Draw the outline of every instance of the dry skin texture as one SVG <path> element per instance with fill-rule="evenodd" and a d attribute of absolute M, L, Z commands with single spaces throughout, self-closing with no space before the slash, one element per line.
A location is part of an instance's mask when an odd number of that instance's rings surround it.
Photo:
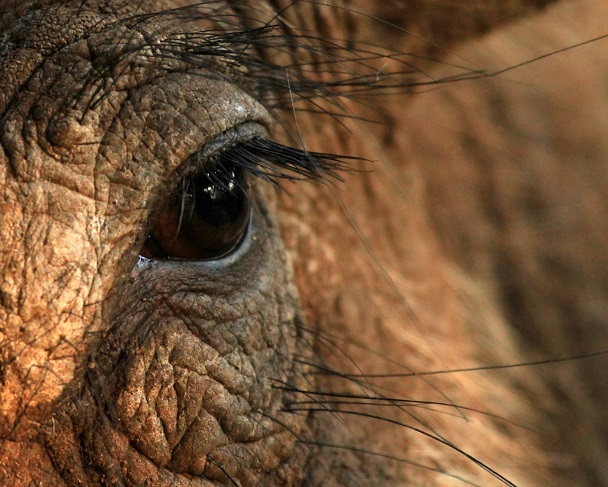
<path fill-rule="evenodd" d="M 606 61 L 601 40 L 496 77 L 483 77 L 480 70 L 496 71 L 601 35 L 608 8 L 594 0 L 549 5 L 549 1 L 339 1 L 332 3 L 242 0 L 195 3 L 184 1 L 0 1 L 0 485 L 322 486 L 608 485 L 607 358 L 603 355 L 559 362 L 555 359 L 586 355 L 607 349 L 608 313 L 608 207 Z M 251 222 L 233 238 L 231 250 L 206 259 L 178 259 L 191 244 L 156 238 L 172 210 L 180 233 L 194 175 L 214 186 L 212 168 L 254 172 L 235 194 L 250 184 Z M 331 177 L 332 164 L 350 163 L 354 169 L 340 185 L 283 182 L 287 192 L 276 192 L 263 167 L 244 156 L 254 152 L 254 137 L 265 137 L 301 151 L 258 144 L 256 150 L 280 169 L 293 160 L 307 178 Z M 208 210 L 198 208 L 208 224 L 195 237 L 204 245 L 223 237 Z M 459 371 L 543 361 L 547 364 Z M 354 155 L 365 160 L 336 159 L 326 154 Z"/>

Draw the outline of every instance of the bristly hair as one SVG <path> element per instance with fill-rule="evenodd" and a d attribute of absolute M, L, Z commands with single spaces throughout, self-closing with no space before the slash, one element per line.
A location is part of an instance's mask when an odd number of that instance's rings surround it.
<path fill-rule="evenodd" d="M 83 87 L 73 102 L 84 107 L 83 115 L 99 106 L 115 88 L 121 75 L 139 67 L 144 74 L 136 83 L 148 83 L 153 79 L 173 73 L 187 73 L 234 83 L 261 103 L 281 122 L 280 111 L 286 110 L 290 118 L 298 112 L 310 112 L 331 117 L 340 123 L 341 117 L 367 119 L 362 109 L 357 116 L 342 103 L 347 100 L 367 106 L 370 97 L 413 92 L 415 87 L 437 82 L 412 64 L 418 57 L 371 44 L 327 37 L 297 29 L 289 21 L 289 9 L 301 2 L 295 1 L 266 22 L 246 16 L 232 3 L 215 0 L 204 0 L 194 5 L 129 16 L 103 26 L 102 31 L 107 29 L 124 33 L 108 37 L 110 41 L 104 48 L 103 59 L 95 60 Z M 231 165 L 239 165 L 253 174 L 275 184 L 280 180 L 340 180 L 339 172 L 350 169 L 358 158 L 296 149 L 258 139 L 229 149 Z M 397 70 L 385 69 L 388 60 Z M 376 111 L 375 122 L 382 118 Z M 462 68 L 470 76 L 473 71 Z"/>
<path fill-rule="evenodd" d="M 343 108 L 341 101 L 347 99 L 364 103 L 367 96 L 375 93 L 384 94 L 393 90 L 406 91 L 411 76 L 419 71 L 407 64 L 402 72 L 381 73 L 374 62 L 388 58 L 397 59 L 397 54 L 376 47 L 300 33 L 282 23 L 279 16 L 258 27 L 247 27 L 245 23 L 254 21 L 225 8 L 225 2 L 207 0 L 196 5 L 130 16 L 102 27 L 124 33 L 109 37 L 112 45 L 107 45 L 102 59 L 95 60 L 83 87 L 72 102 L 84 106 L 83 114 L 98 107 L 116 87 L 118 78 L 133 69 L 142 68 L 146 75 L 137 82 L 144 83 L 171 73 L 187 73 L 210 78 L 226 80 L 237 85 L 260 102 L 278 119 L 280 110 L 315 112 L 335 118 L 353 116 Z M 353 163 L 362 158 L 296 149 L 257 138 L 228 149 L 225 154 L 213 161 L 219 166 L 226 165 L 239 166 L 256 176 L 275 184 L 282 180 L 341 180 L 339 173 L 352 168 Z M 278 59 L 290 61 L 280 65 Z"/>
<path fill-rule="evenodd" d="M 112 91 L 115 75 L 134 67 L 152 67 L 157 76 L 176 71 L 198 72 L 201 76 L 218 77 L 236 83 L 272 111 L 283 109 L 314 112 L 331 116 L 352 118 L 353 114 L 345 111 L 342 101 L 349 100 L 365 104 L 370 97 L 412 93 L 424 87 L 499 75 L 538 60 L 607 37 L 601 36 L 494 72 L 490 72 L 379 46 L 372 43 L 324 36 L 295 28 L 289 21 L 289 10 L 299 3 L 313 4 L 315 8 L 332 7 L 312 0 L 295 0 L 287 7 L 264 22 L 236 11 L 238 2 L 223 0 L 204 0 L 195 4 L 151 13 L 132 15 L 108 24 L 104 28 L 126 27 L 122 31 L 143 33 L 144 42 L 133 38 L 112 39 L 115 54 L 93 68 L 86 87 L 97 86 L 88 102 L 88 108 L 95 108 Z M 423 64 L 446 64 L 456 70 L 453 74 L 436 80 L 422 69 Z M 386 68 L 388 62 L 399 67 L 392 70 Z M 368 15 L 352 10 L 352 15 Z M 86 6 L 88 0 L 82 0 L 82 7 Z"/>
<path fill-rule="evenodd" d="M 85 88 L 96 86 L 88 102 L 88 108 L 96 108 L 112 90 L 116 75 L 135 67 L 151 67 L 152 77 L 173 72 L 195 72 L 200 75 L 225 79 L 237 84 L 273 111 L 282 109 L 312 111 L 338 117 L 351 117 L 344 110 L 341 100 L 348 99 L 363 103 L 370 96 L 409 92 L 421 84 L 420 75 L 424 73 L 405 60 L 409 55 L 373 45 L 340 39 L 330 39 L 288 27 L 282 17 L 287 12 L 282 12 L 265 24 L 233 12 L 224 2 L 205 1 L 195 5 L 128 17 L 118 21 L 127 31 L 143 33 L 144 41 L 127 38 L 112 39 L 112 55 L 94 68 Z M 384 71 L 386 60 L 394 61 L 404 69 L 394 71 Z M 257 24 L 257 28 L 246 26 L 245 22 Z M 197 22 L 209 27 L 200 28 Z"/>

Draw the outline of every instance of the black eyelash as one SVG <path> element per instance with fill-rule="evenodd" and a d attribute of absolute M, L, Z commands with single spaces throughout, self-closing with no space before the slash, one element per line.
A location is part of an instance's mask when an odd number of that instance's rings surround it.
<path fill-rule="evenodd" d="M 207 163 L 213 170 L 210 175 L 213 179 L 213 172 L 217 171 L 218 175 L 217 182 L 221 184 L 221 180 L 227 180 L 220 175 L 227 173 L 232 168 L 238 167 L 257 177 L 276 185 L 282 180 L 293 181 L 310 180 L 324 182 L 331 180 L 343 181 L 339 173 L 353 171 L 352 162 L 364 160 L 358 157 L 306 151 L 282 145 L 260 137 L 256 137 L 246 142 L 237 144 L 224 150 L 217 155 L 212 157 Z"/>

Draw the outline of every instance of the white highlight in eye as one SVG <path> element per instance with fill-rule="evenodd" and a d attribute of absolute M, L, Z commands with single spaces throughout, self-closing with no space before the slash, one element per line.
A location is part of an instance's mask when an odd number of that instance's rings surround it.
<path fill-rule="evenodd" d="M 151 264 L 152 260 L 148 258 L 138 254 L 138 259 L 136 263 L 131 271 L 130 275 L 130 279 L 134 279 L 144 270 Z"/>
<path fill-rule="evenodd" d="M 139 254 L 138 259 L 138 260 L 135 266 L 136 270 L 140 270 L 146 267 L 150 264 L 151 260 Z"/>

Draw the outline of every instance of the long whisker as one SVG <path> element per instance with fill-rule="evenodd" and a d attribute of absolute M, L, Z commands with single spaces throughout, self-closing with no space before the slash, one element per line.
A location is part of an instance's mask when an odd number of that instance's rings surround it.
<path fill-rule="evenodd" d="M 516 485 L 508 479 L 486 464 L 449 441 L 416 427 L 394 419 L 378 416 L 368 413 L 341 409 L 337 410 L 342 414 L 368 418 L 388 423 L 408 429 L 443 445 L 455 451 L 477 465 L 505 485 L 512 487 L 516 487 Z M 308 408 L 307 412 L 327 412 L 327 409 L 317 408 Z"/>
<path fill-rule="evenodd" d="M 345 450 L 386 459 L 410 465 L 425 470 L 437 473 L 444 476 L 457 480 L 474 487 L 481 487 L 481 485 L 473 482 L 465 478 L 436 467 L 434 467 L 409 460 L 404 458 L 370 450 L 344 445 L 313 441 L 308 441 L 307 444 L 327 448 Z"/>
<path fill-rule="evenodd" d="M 530 367 L 561 363 L 593 358 L 608 355 L 608 350 L 595 352 L 586 354 L 582 354 L 559 358 L 525 362 L 513 364 L 483 366 L 444 370 L 440 370 L 421 372 L 386 374 L 339 374 L 343 377 L 354 378 L 398 378 L 419 377 L 472 372 L 500 370 L 506 370 L 516 368 Z M 331 370 L 323 371 L 319 366 L 320 371 L 317 375 L 336 374 Z"/>

